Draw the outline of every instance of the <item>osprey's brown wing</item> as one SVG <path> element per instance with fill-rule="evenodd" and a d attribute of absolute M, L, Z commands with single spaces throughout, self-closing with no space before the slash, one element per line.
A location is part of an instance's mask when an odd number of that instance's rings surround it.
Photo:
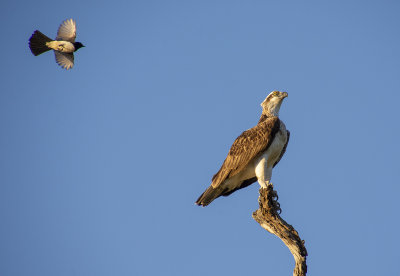
<path fill-rule="evenodd" d="M 234 142 L 228 154 L 228 155 L 220 169 L 212 178 L 212 183 L 197 200 L 195 204 L 205 206 L 211 203 L 214 199 L 222 195 L 226 196 L 237 190 L 250 185 L 258 179 L 256 177 L 246 180 L 238 187 L 232 190 L 227 190 L 222 187 L 221 184 L 224 180 L 237 174 L 241 171 L 258 155 L 267 149 L 272 142 L 273 138 L 280 128 L 280 120 L 276 117 L 270 117 L 262 120 L 254 127 L 242 133 Z"/>
<path fill-rule="evenodd" d="M 221 195 L 224 196 L 228 196 L 234 192 L 238 190 L 246 187 L 252 184 L 257 181 L 257 177 L 252 177 L 254 178 L 246 179 L 246 180 L 242 182 L 240 186 L 235 188 L 236 189 L 225 191 L 224 189 Z M 280 155 L 278 159 L 274 164 L 273 167 L 275 167 L 279 162 L 283 156 L 285 152 L 289 141 L 290 133 L 287 129 L 287 141 L 282 150 Z"/>
<path fill-rule="evenodd" d="M 226 179 L 235 175 L 243 170 L 249 163 L 249 162 L 259 154 L 268 148 L 271 143 L 273 138 L 280 128 L 280 121 L 278 117 L 270 117 L 256 125 L 256 126 L 243 132 L 234 142 L 223 164 L 218 172 L 212 177 L 212 187 L 215 189 Z"/>

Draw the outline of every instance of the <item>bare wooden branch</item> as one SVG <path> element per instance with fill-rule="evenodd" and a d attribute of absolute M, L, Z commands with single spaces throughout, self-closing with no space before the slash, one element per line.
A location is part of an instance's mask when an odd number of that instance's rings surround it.
<path fill-rule="evenodd" d="M 304 241 L 300 239 L 298 233 L 294 228 L 281 218 L 279 214 L 281 211 L 279 203 L 277 202 L 278 198 L 277 192 L 273 190 L 273 185 L 269 184 L 266 188 L 260 188 L 259 193 L 259 209 L 254 212 L 252 216 L 264 229 L 280 238 L 289 249 L 294 257 L 296 263 L 293 274 L 295 276 L 305 276 L 307 271 L 306 259 L 307 255 L 307 251 L 304 244 Z"/>

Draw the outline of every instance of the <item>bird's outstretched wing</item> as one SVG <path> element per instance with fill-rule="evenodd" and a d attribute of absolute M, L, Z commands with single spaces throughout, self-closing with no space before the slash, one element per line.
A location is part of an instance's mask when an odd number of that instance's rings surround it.
<path fill-rule="evenodd" d="M 63 68 L 68 70 L 69 69 L 73 67 L 74 63 L 74 57 L 73 53 L 65 53 L 57 51 L 54 51 L 55 55 L 56 62 Z"/>
<path fill-rule="evenodd" d="M 280 121 L 278 117 L 270 117 L 256 125 L 256 126 L 243 132 L 234 142 L 223 164 L 218 172 L 212 177 L 212 187 L 215 189 L 226 179 L 235 175 L 243 170 L 249 163 L 249 162 L 259 154 L 268 148 L 271 143 L 273 138 L 280 128 Z"/>
<path fill-rule="evenodd" d="M 73 43 L 75 42 L 76 34 L 76 24 L 75 20 L 71 19 L 68 19 L 61 23 L 61 24 L 58 30 L 56 40 L 61 41 L 68 41 Z"/>

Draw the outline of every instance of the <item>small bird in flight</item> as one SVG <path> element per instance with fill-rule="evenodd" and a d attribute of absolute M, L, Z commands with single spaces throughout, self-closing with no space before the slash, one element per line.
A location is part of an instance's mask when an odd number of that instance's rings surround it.
<path fill-rule="evenodd" d="M 29 46 L 32 53 L 36 56 L 50 50 L 54 50 L 56 62 L 63 68 L 68 69 L 72 68 L 74 64 L 74 55 L 73 53 L 82 47 L 86 47 L 80 42 L 75 42 L 76 36 L 76 21 L 72 19 L 68 19 L 62 22 L 58 30 L 56 40 L 51 39 L 39 31 L 37 30 L 33 33 L 29 40 Z"/>

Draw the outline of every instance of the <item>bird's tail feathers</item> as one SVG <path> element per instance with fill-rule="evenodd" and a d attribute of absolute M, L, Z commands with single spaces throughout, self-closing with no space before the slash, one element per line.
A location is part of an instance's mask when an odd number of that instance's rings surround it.
<path fill-rule="evenodd" d="M 46 46 L 46 42 L 54 41 L 39 31 L 37 29 L 32 35 L 29 40 L 29 46 L 32 53 L 36 56 L 41 54 L 52 49 Z"/>
<path fill-rule="evenodd" d="M 211 186 L 209 187 L 208 187 L 206 191 L 197 199 L 196 204 L 204 207 L 208 205 L 215 199 L 221 195 L 221 194 L 218 188 L 216 189 L 215 189 Z"/>

